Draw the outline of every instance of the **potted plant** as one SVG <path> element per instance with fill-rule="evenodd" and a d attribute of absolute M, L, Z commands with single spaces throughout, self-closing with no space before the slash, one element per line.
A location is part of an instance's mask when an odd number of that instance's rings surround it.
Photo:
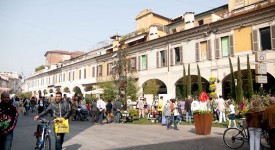
<path fill-rule="evenodd" d="M 194 116 L 194 121 L 196 134 L 201 135 L 209 135 L 211 133 L 212 121 L 213 117 L 213 113 L 211 109 L 209 107 L 209 103 L 210 103 L 208 95 L 204 92 L 202 92 L 199 97 L 199 101 L 200 105 L 199 109 L 193 112 Z"/>

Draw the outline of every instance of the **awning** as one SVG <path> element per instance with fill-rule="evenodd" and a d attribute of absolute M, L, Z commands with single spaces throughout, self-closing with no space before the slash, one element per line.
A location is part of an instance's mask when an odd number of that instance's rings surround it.
<path fill-rule="evenodd" d="M 84 92 L 84 94 L 103 94 L 104 93 L 104 89 L 97 89 L 95 90 Z"/>
<path fill-rule="evenodd" d="M 0 91 L 10 91 L 10 88 L 0 87 Z"/>
<path fill-rule="evenodd" d="M 126 44 L 139 40 L 144 38 L 145 37 L 144 33 L 143 35 L 140 35 L 130 39 L 126 40 L 125 43 Z"/>

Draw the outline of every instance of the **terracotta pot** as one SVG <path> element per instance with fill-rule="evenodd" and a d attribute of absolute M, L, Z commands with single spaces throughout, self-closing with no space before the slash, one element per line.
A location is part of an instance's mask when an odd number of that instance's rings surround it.
<path fill-rule="evenodd" d="M 213 114 L 212 113 L 210 114 L 194 114 L 194 121 L 196 134 L 201 135 L 209 135 L 211 133 L 211 129 L 212 125 Z"/>

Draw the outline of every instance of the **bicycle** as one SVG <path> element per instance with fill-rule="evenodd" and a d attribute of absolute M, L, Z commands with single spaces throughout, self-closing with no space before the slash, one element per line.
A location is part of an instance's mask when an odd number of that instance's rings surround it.
<path fill-rule="evenodd" d="M 224 131 L 223 138 L 224 143 L 230 148 L 235 149 L 237 149 L 243 146 L 244 142 L 249 142 L 249 132 L 243 127 L 243 123 L 244 122 L 240 121 L 238 123 L 240 127 L 241 128 L 232 127 L 234 128 L 229 128 Z M 269 142 L 269 140 L 267 132 L 264 129 L 261 134 L 261 135 L 260 143 L 261 149 L 266 150 L 270 149 Z"/>
<path fill-rule="evenodd" d="M 43 118 L 42 118 L 38 120 L 38 129 L 35 133 L 34 135 L 38 137 L 37 145 L 36 149 L 43 150 L 51 150 L 51 144 L 50 131 L 51 133 L 50 126 L 50 122 L 51 122 L 53 121 L 49 121 Z"/>

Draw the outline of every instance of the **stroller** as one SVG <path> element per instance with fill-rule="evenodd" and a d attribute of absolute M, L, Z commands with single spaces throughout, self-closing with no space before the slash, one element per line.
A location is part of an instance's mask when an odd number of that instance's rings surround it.
<path fill-rule="evenodd" d="M 76 116 L 76 120 L 85 121 L 85 120 L 88 121 L 89 111 L 85 105 L 85 107 L 83 106 L 78 108 L 77 107 Z"/>

